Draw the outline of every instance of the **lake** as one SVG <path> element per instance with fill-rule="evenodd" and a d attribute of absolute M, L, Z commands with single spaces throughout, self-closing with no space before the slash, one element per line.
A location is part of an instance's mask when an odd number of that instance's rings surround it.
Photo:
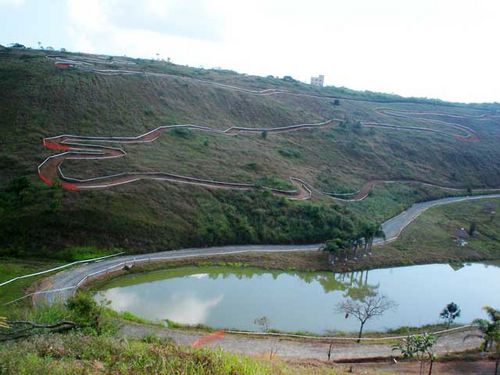
<path fill-rule="evenodd" d="M 407 325 L 416 326 L 440 322 L 439 313 L 448 302 L 456 302 L 463 312 L 457 323 L 468 323 L 479 317 L 484 317 L 481 307 L 488 304 L 498 308 L 500 304 L 500 262 L 465 264 L 437 264 L 379 269 L 347 273 L 317 272 L 284 272 L 242 267 L 186 267 L 122 276 L 104 285 L 95 298 L 109 300 L 113 309 L 117 311 L 129 311 L 136 315 L 149 320 L 162 320 L 166 319 L 185 324 L 203 324 L 217 328 L 237 329 L 258 331 L 260 327 L 254 323 L 254 319 L 265 316 L 269 319 L 271 328 L 289 332 L 306 331 L 321 334 L 331 331 L 356 331 L 360 323 L 352 317 L 346 319 L 344 315 L 335 312 L 335 305 L 345 298 L 359 299 L 376 292 L 387 296 L 398 304 L 396 309 L 367 322 L 365 330 L 381 331 Z"/>

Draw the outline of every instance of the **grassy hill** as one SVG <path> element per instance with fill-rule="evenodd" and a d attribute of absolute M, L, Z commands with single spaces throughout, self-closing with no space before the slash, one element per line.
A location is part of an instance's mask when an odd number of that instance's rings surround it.
<path fill-rule="evenodd" d="M 73 192 L 44 186 L 37 176 L 37 166 L 53 152 L 42 147 L 42 138 L 65 134 L 92 136 L 138 136 L 161 125 L 196 124 L 222 130 L 234 126 L 269 128 L 339 118 L 336 126 L 285 133 L 224 135 L 187 130 L 166 132 L 156 142 L 122 146 L 127 153 L 126 157 L 106 160 L 67 160 L 62 167 L 66 176 L 88 178 L 128 171 L 164 171 L 194 177 L 236 182 L 245 182 L 290 189 L 288 177 L 299 177 L 318 190 L 343 193 L 358 190 L 368 180 L 417 180 L 439 185 L 464 189 L 500 187 L 500 116 L 500 106 L 492 104 L 468 105 L 355 91 L 335 87 L 315 88 L 297 81 L 241 75 L 231 71 L 196 69 L 164 62 L 105 57 L 93 61 L 93 67 L 101 69 L 131 69 L 150 73 L 131 75 L 104 75 L 82 69 L 59 70 L 47 56 L 55 52 L 5 49 L 0 52 L 0 247 L 5 254 L 59 256 L 72 247 L 120 247 L 136 252 L 192 246 L 206 246 L 219 244 L 316 242 L 340 236 L 367 220 L 382 221 L 415 201 L 443 196 L 451 192 L 423 185 L 394 184 L 378 186 L 363 202 L 349 203 L 337 202 L 324 195 L 314 194 L 311 201 L 293 201 L 275 196 L 263 189 L 251 191 L 213 190 L 196 186 L 156 181 L 141 181 L 104 190 Z M 447 134 L 365 127 L 360 122 L 375 122 L 407 127 L 425 127 L 449 132 L 447 125 L 428 121 L 424 118 L 467 126 L 479 136 L 480 142 L 463 142 Z M 379 108 L 402 111 L 442 113 L 438 115 L 413 115 L 408 118 L 384 115 Z M 248 90 L 279 89 L 290 93 L 266 96 L 213 84 L 233 85 Z M 97 59 L 92 56 L 64 54 L 68 58 Z"/>

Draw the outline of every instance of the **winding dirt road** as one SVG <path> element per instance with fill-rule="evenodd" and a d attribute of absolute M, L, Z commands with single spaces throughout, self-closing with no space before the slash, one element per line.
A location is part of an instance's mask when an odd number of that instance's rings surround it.
<path fill-rule="evenodd" d="M 227 135 L 235 135 L 243 133 L 260 133 L 264 131 L 271 133 L 279 133 L 327 127 L 341 123 L 343 119 L 336 118 L 317 123 L 301 124 L 280 127 L 266 128 L 231 127 L 225 130 L 216 129 L 201 125 L 183 124 L 159 127 L 139 136 L 131 137 L 100 137 L 69 135 L 62 135 L 43 139 L 44 148 L 65 152 L 49 157 L 38 166 L 38 174 L 44 183 L 51 186 L 57 181 L 66 190 L 102 189 L 146 179 L 158 180 L 202 186 L 209 188 L 247 190 L 257 188 L 254 184 L 203 179 L 166 172 L 127 172 L 86 179 L 77 179 L 64 175 L 61 167 L 65 159 L 105 159 L 123 157 L 127 154 L 122 148 L 102 144 L 135 144 L 155 141 L 164 132 L 181 128 Z M 435 112 L 424 112 L 376 108 L 375 112 L 381 116 L 404 118 L 421 121 L 430 126 L 439 126 L 439 129 L 422 126 L 404 126 L 378 122 L 361 122 L 362 126 L 370 128 L 380 128 L 431 133 L 453 137 L 457 140 L 474 142 L 479 141 L 479 137 L 475 131 L 463 125 L 442 120 L 436 120 L 431 117 L 443 117 L 455 119 L 472 117 L 484 120 L 488 115 L 464 116 Z M 305 181 L 295 177 L 289 177 L 295 190 L 284 190 L 266 187 L 275 194 L 294 199 L 302 200 L 311 198 L 313 191 L 343 201 L 358 201 L 364 199 L 375 186 L 391 183 L 421 184 L 454 191 L 465 190 L 459 188 L 442 186 L 424 181 L 412 180 L 374 180 L 366 182 L 360 190 L 350 193 L 325 192 L 315 188 Z M 334 97 L 296 93 L 285 90 L 271 89 L 253 90 L 190 77 L 180 77 L 165 73 L 157 73 L 118 69 L 96 69 L 94 63 L 107 63 L 102 59 L 91 59 L 79 58 L 75 60 L 63 59 L 56 57 L 55 61 L 74 65 L 80 69 L 98 74 L 115 75 L 143 74 L 160 77 L 174 77 L 197 81 L 223 88 L 261 96 L 280 95 L 289 95 L 311 97 L 322 99 L 337 99 Z M 346 99 L 342 100 L 361 101 L 358 99 Z"/>
<path fill-rule="evenodd" d="M 225 333 L 224 338 L 207 345 L 214 348 L 219 347 L 228 351 L 248 355 L 269 355 L 271 350 L 276 351 L 278 357 L 290 359 L 307 359 L 328 360 L 328 353 L 331 342 L 333 345 L 331 351 L 331 360 L 345 362 L 367 358 L 390 359 L 400 353 L 392 351 L 392 346 L 386 343 L 361 345 L 354 342 L 346 342 L 341 339 L 295 339 L 283 337 L 230 334 Z M 207 333 L 193 331 L 179 330 L 129 323 L 125 323 L 120 327 L 119 336 L 140 338 L 149 334 L 172 338 L 177 344 L 188 345 Z M 439 355 L 475 349 L 480 345 L 481 339 L 473 338 L 463 341 L 465 336 L 472 333 L 476 333 L 476 329 L 465 329 L 452 332 L 438 336 L 435 346 L 435 354 Z"/>

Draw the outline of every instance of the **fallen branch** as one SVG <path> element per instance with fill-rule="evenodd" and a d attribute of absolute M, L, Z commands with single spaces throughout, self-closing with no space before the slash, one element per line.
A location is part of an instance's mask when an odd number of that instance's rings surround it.
<path fill-rule="evenodd" d="M 4 341 L 13 340 L 30 336 L 39 333 L 39 330 L 45 330 L 49 332 L 58 332 L 70 330 L 78 327 L 77 323 L 70 321 L 64 320 L 56 323 L 50 324 L 40 324 L 35 322 L 27 321 L 6 321 L 10 328 L 4 330 L 0 330 L 0 341 Z"/>

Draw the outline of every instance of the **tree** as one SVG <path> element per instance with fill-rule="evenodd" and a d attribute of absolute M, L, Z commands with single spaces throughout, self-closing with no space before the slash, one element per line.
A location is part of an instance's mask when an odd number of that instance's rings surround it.
<path fill-rule="evenodd" d="M 259 325 L 264 332 L 268 331 L 269 329 L 270 324 L 270 320 L 267 316 L 263 316 L 259 318 L 257 318 L 254 320 L 254 324 Z"/>
<path fill-rule="evenodd" d="M 356 301 L 350 298 L 339 302 L 336 307 L 336 311 L 340 313 L 345 313 L 347 319 L 351 314 L 360 321 L 360 326 L 358 338 L 358 343 L 361 341 L 362 333 L 365 323 L 370 319 L 374 317 L 383 315 L 386 311 L 397 307 L 397 304 L 384 295 L 380 295 L 378 293 L 366 297 L 359 301 Z"/>
<path fill-rule="evenodd" d="M 473 236 L 475 234 L 477 226 L 476 222 L 471 222 L 469 227 L 469 231 L 468 232 L 470 236 Z"/>
<path fill-rule="evenodd" d="M 472 322 L 482 332 L 479 334 L 470 334 L 464 337 L 464 341 L 471 337 L 477 337 L 481 338 L 485 341 L 482 346 L 485 352 L 495 347 L 495 375 L 498 375 L 498 372 L 500 360 L 500 310 L 495 309 L 490 306 L 486 306 L 482 308 L 484 309 L 489 316 L 490 320 L 482 319 L 477 319 Z"/>
<path fill-rule="evenodd" d="M 323 250 L 329 252 L 329 259 L 331 264 L 335 264 L 336 259 L 340 256 L 340 253 L 343 246 L 343 242 L 341 239 L 337 238 L 338 239 L 330 240 L 326 241 L 322 249 Z"/>
<path fill-rule="evenodd" d="M 404 358 L 412 358 L 416 357 L 420 364 L 419 374 L 422 375 L 425 370 L 425 363 L 428 359 L 430 363 L 428 375 L 432 375 L 433 362 L 435 358 L 432 348 L 436 341 L 436 337 L 432 334 L 425 333 L 406 337 L 397 344 L 393 346 L 392 350 L 399 350 Z"/>
<path fill-rule="evenodd" d="M 440 318 L 446 320 L 447 324 L 447 328 L 449 328 L 451 324 L 454 320 L 460 316 L 461 310 L 458 305 L 452 302 L 448 304 L 447 304 L 440 314 Z"/>
<path fill-rule="evenodd" d="M 261 137 L 264 139 L 265 139 L 267 138 L 268 132 L 267 130 L 263 130 L 261 133 Z"/>
<path fill-rule="evenodd" d="M 466 336 L 464 340 L 470 337 L 479 337 L 484 339 L 483 348 L 484 351 L 488 351 L 492 347 L 494 343 L 500 341 L 500 311 L 488 306 L 483 307 L 483 308 L 489 316 L 490 320 L 482 319 L 475 319 L 473 323 L 481 332 L 481 334 L 471 334 Z"/>
<path fill-rule="evenodd" d="M 340 104 L 340 100 L 339 99 L 335 99 L 333 104 L 336 106 L 339 106 Z"/>
<path fill-rule="evenodd" d="M 364 222 L 361 228 L 361 234 L 364 239 L 364 251 L 366 255 L 367 252 L 371 254 L 374 239 L 377 237 L 383 238 L 385 240 L 386 236 L 381 226 L 373 222 Z"/>

